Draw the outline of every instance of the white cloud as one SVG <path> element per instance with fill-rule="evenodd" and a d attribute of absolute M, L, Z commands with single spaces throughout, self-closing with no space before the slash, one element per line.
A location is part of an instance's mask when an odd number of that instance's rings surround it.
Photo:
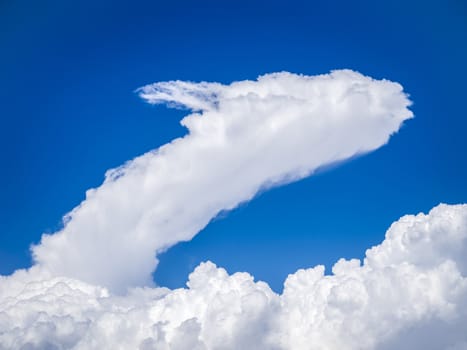
<path fill-rule="evenodd" d="M 200 264 L 189 277 L 188 288 L 173 290 L 162 288 L 134 288 L 125 296 L 114 296 L 104 288 L 92 286 L 70 278 L 58 277 L 35 281 L 31 274 L 19 272 L 12 277 L 3 277 L 0 283 L 0 349 L 272 349 L 434 349 L 467 349 L 467 277 L 464 270 L 467 260 L 467 205 L 439 205 L 427 215 L 405 216 L 391 226 L 383 243 L 368 250 L 362 264 L 357 260 L 341 260 L 334 266 L 332 275 L 325 275 L 323 266 L 298 271 L 287 278 L 283 294 L 275 294 L 264 282 L 255 282 L 247 272 L 230 275 L 210 262 Z"/>
<path fill-rule="evenodd" d="M 341 259 L 335 264 L 331 275 L 325 275 L 323 266 L 298 271 L 286 278 L 283 294 L 275 294 L 265 282 L 257 282 L 247 273 L 229 273 L 210 262 L 203 263 L 190 275 L 186 288 L 172 290 L 150 286 L 150 276 L 157 263 L 154 255 L 180 241 L 190 239 L 220 211 L 231 209 L 254 196 L 259 190 L 308 176 L 319 167 L 379 148 L 412 114 L 407 108 L 409 102 L 400 85 L 386 81 L 376 81 L 352 71 L 337 71 L 327 75 L 310 77 L 284 73 L 263 76 L 256 80 L 229 84 L 172 82 L 154 84 L 140 90 L 141 96 L 150 102 L 184 106 L 196 112 L 181 121 L 188 129 L 187 135 L 110 171 L 101 187 L 88 191 L 86 200 L 68 215 L 64 229 L 43 239 L 33 250 L 36 264 L 28 270 L 18 270 L 11 276 L 0 277 L 0 349 L 205 349 L 324 349 L 329 350 L 384 349 L 433 349 L 458 350 L 467 348 L 467 205 L 438 205 L 428 215 L 404 216 L 390 227 L 383 242 L 367 251 L 364 261 Z"/>
<path fill-rule="evenodd" d="M 87 192 L 86 199 L 67 216 L 64 228 L 55 234 L 43 236 L 40 244 L 33 247 L 33 255 L 37 270 L 41 273 L 74 278 L 121 292 L 132 286 L 151 286 L 151 275 L 157 264 L 156 254 L 181 241 L 190 240 L 221 211 L 231 209 L 255 196 L 260 190 L 308 176 L 321 166 L 346 159 L 382 146 L 412 113 L 407 109 L 410 103 L 399 84 L 384 80 L 375 80 L 347 69 L 317 76 L 304 76 L 284 72 L 260 76 L 257 81 L 241 81 L 226 85 L 215 83 L 196 83 L 176 81 L 153 84 L 139 90 L 141 97 L 152 103 L 163 103 L 185 107 L 196 112 L 184 118 L 181 123 L 189 129 L 187 135 L 127 163 L 123 166 L 108 172 L 104 184 Z"/>

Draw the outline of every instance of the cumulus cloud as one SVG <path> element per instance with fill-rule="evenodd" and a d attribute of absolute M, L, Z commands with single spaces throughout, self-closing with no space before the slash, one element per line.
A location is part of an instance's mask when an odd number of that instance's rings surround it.
<path fill-rule="evenodd" d="M 467 260 L 467 205 L 442 205 L 433 208 L 430 213 L 404 216 L 390 227 L 383 242 L 367 251 L 364 261 L 340 259 L 334 266 L 331 275 L 325 275 L 323 266 L 298 271 L 288 277 L 281 295 L 274 293 L 264 282 L 257 282 L 247 273 L 230 274 L 210 262 L 202 263 L 189 277 L 187 288 L 172 290 L 161 288 L 132 288 L 126 296 L 115 296 L 106 289 L 66 277 L 51 277 L 38 281 L 22 271 L 11 277 L 3 277 L 0 283 L 0 349 L 254 349 L 437 349 L 467 349 L 467 278 L 465 269 Z"/>
<path fill-rule="evenodd" d="M 193 112 L 180 121 L 189 131 L 185 136 L 128 162 L 121 167 L 108 171 L 105 182 L 98 188 L 89 190 L 84 201 L 64 218 L 64 229 L 51 235 L 44 235 L 40 243 L 32 248 L 37 274 L 69 277 L 109 288 L 113 291 L 123 292 L 130 286 L 152 286 L 151 275 L 157 264 L 157 254 L 178 242 L 189 240 L 204 227 L 220 212 L 231 209 L 255 196 L 259 191 L 308 176 L 320 167 L 371 151 L 385 144 L 389 138 L 412 114 L 407 108 L 410 102 L 399 84 L 384 80 L 376 80 L 349 70 L 341 70 L 318 76 L 297 75 L 285 72 L 264 75 L 253 81 L 240 81 L 226 85 L 218 83 L 171 81 L 146 86 L 138 90 L 141 97 L 151 103 L 160 103 L 187 108 Z"/>
<path fill-rule="evenodd" d="M 467 350 L 467 205 L 439 205 L 426 214 L 403 216 L 390 227 L 382 243 L 368 250 L 363 261 L 341 259 L 333 266 L 331 274 L 326 275 L 323 266 L 299 270 L 287 277 L 282 294 L 274 293 L 266 283 L 256 280 L 248 273 L 230 273 L 210 262 L 201 263 L 189 276 L 186 288 L 173 290 L 151 286 L 151 273 L 157 264 L 156 254 L 180 241 L 189 240 L 216 215 L 254 197 L 259 191 L 308 176 L 321 166 L 340 161 L 379 148 L 412 114 L 407 108 L 410 103 L 399 84 L 374 79 L 346 70 L 313 77 L 284 73 L 269 74 L 252 81 L 235 82 L 230 85 L 173 81 L 148 85 L 138 91 L 150 103 L 163 103 L 193 111 L 181 121 L 188 129 L 187 135 L 108 172 L 103 186 L 88 191 L 86 200 L 65 217 L 63 230 L 44 237 L 33 249 L 35 263 L 29 270 L 19 270 L 10 276 L 0 276 L 0 349 L 155 349 L 159 350 L 262 349 L 266 350 L 307 349 L 315 350 L 404 349 Z"/>

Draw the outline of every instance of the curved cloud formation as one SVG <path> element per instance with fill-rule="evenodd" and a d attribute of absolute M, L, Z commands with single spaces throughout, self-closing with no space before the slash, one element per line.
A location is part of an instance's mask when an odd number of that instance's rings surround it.
<path fill-rule="evenodd" d="M 409 102 L 400 85 L 386 81 L 377 81 L 352 71 L 336 71 L 328 75 L 310 77 L 284 73 L 265 75 L 256 80 L 229 84 L 170 82 L 154 84 L 138 90 L 148 102 L 186 107 L 194 112 L 181 121 L 189 129 L 186 136 L 110 171 L 101 187 L 88 191 L 86 200 L 66 217 L 64 227 L 60 232 L 43 237 L 41 243 L 32 249 L 36 264 L 28 270 L 18 270 L 13 275 L 0 277 L 0 349 L 123 349 L 158 350 L 259 349 L 394 350 L 399 349 L 466 350 L 467 341 L 467 205 L 439 205 L 426 214 L 404 216 L 390 227 L 383 242 L 367 251 L 364 261 L 340 259 L 334 266 L 331 275 L 325 275 L 323 266 L 297 271 L 286 278 L 283 294 L 275 294 L 265 282 L 257 282 L 247 273 L 229 273 L 210 262 L 200 264 L 189 277 L 186 289 L 149 288 L 151 272 L 158 263 L 154 255 L 179 241 L 191 238 L 222 210 L 228 210 L 251 198 L 260 190 L 308 176 L 319 167 L 370 151 L 386 143 L 389 138 L 412 113 L 407 109 Z"/>
<path fill-rule="evenodd" d="M 209 262 L 200 264 L 190 276 L 186 289 L 144 288 L 131 289 L 125 297 L 112 296 L 106 289 L 68 278 L 56 277 L 38 281 L 23 271 L 0 280 L 0 349 L 169 349 L 174 350 L 197 349 L 324 349 L 328 350 L 405 349 L 458 350 L 467 349 L 467 240 L 467 205 L 443 205 L 433 208 L 429 214 L 408 215 L 391 225 L 382 244 L 367 250 L 365 261 L 340 259 L 334 266 L 332 275 L 325 275 L 323 266 L 298 271 L 286 278 L 283 295 L 275 294 L 264 282 L 254 282 L 253 277 L 246 273 L 227 274 L 225 270 Z"/>
<path fill-rule="evenodd" d="M 108 171 L 105 182 L 98 188 L 87 191 L 85 200 L 65 217 L 64 229 L 54 234 L 43 236 L 40 244 L 32 248 L 35 263 L 34 272 L 43 276 L 65 276 L 121 292 L 132 286 L 151 286 L 151 275 L 157 264 L 156 254 L 179 242 L 189 240 L 208 224 L 220 211 L 232 209 L 255 196 L 261 190 L 306 177 L 320 167 L 371 151 L 385 144 L 389 138 L 412 113 L 406 108 L 411 104 L 399 84 L 384 80 L 375 80 L 348 69 L 317 76 L 303 76 L 284 72 L 264 75 L 253 81 L 241 81 L 226 85 L 215 83 L 196 83 L 177 81 L 158 83 L 140 88 L 139 95 L 149 102 L 185 107 L 193 112 L 180 122 L 188 129 L 187 135 L 128 162 L 122 167 Z M 195 328 L 199 326 L 194 321 L 185 326 Z"/>

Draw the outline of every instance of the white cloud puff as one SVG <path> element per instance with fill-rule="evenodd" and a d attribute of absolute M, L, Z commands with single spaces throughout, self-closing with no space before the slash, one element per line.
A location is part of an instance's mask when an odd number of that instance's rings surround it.
<path fill-rule="evenodd" d="M 130 161 L 123 166 L 108 172 L 105 181 L 99 188 L 88 191 L 85 200 L 66 216 L 63 230 L 51 235 L 43 235 L 41 242 L 32 249 L 37 274 L 68 277 L 109 288 L 113 291 L 124 292 L 128 287 L 153 285 L 151 275 L 157 264 L 157 254 L 180 241 L 190 240 L 221 211 L 229 210 L 250 199 L 261 190 L 308 176 L 320 167 L 371 151 L 385 144 L 389 138 L 412 114 L 407 108 L 410 104 L 400 85 L 386 80 L 376 80 L 349 70 L 342 70 L 319 76 L 303 76 L 284 72 L 264 75 L 253 81 L 240 81 L 225 85 L 217 83 L 195 83 L 178 81 L 164 82 L 146 86 L 139 90 L 141 97 L 152 103 L 163 103 L 187 108 L 194 111 L 180 122 L 188 129 L 187 135 Z"/>
<path fill-rule="evenodd" d="M 391 226 L 381 244 L 368 250 L 364 261 L 342 259 L 335 264 L 331 275 L 325 275 L 323 266 L 298 271 L 287 278 L 282 295 L 275 294 L 264 282 L 257 282 L 247 273 L 230 274 L 209 262 L 200 264 L 190 276 L 186 289 L 169 290 L 164 288 L 132 288 L 126 296 L 115 296 L 106 289 L 68 278 L 52 277 L 37 280 L 23 270 L 0 280 L 0 349 L 243 349 L 434 349 L 467 349 L 467 278 L 465 269 L 467 262 L 467 205 L 441 205 L 433 208 L 428 215 L 422 214 L 405 216 Z"/>
<path fill-rule="evenodd" d="M 180 241 L 189 240 L 222 210 L 228 210 L 251 198 L 261 190 L 308 176 L 322 166 L 368 152 L 382 146 L 411 114 L 407 108 L 410 104 L 400 85 L 387 81 L 378 81 L 346 69 L 315 77 L 283 73 L 269 74 L 252 81 L 235 82 L 229 85 L 214 83 L 167 82 L 146 86 L 138 91 L 149 103 L 161 103 L 188 108 L 194 112 L 181 120 L 188 130 L 187 135 L 108 172 L 103 185 L 87 192 L 87 198 L 67 216 L 62 230 L 52 235 L 44 235 L 40 244 L 32 248 L 35 266 L 0 278 L 0 349 L 171 349 L 265 349 L 355 350 L 360 349 L 430 349 L 459 350 L 467 348 L 467 205 L 439 205 L 426 214 L 404 216 L 391 226 L 381 244 L 368 250 L 364 261 L 340 259 L 334 266 L 330 275 L 325 275 L 323 266 L 297 271 L 287 277 L 282 294 L 275 294 L 265 282 L 258 282 L 248 273 L 229 273 L 210 262 L 200 264 L 189 277 L 186 288 L 173 290 L 151 286 L 151 273 L 157 264 L 156 254 Z"/>

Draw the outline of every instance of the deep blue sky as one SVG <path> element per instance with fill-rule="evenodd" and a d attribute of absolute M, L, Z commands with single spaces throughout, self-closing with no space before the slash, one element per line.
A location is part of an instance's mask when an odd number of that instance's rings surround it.
<path fill-rule="evenodd" d="M 151 82 L 177 79 L 229 82 L 234 80 L 253 79 L 264 73 L 284 70 L 311 75 L 325 73 L 332 69 L 351 68 L 371 76 L 400 82 L 414 101 L 413 110 L 416 116 L 382 149 L 300 182 L 264 193 L 250 203 L 213 222 L 191 242 L 178 245 L 162 256 L 156 279 L 161 285 L 181 287 L 191 270 L 201 261 L 209 259 L 230 271 L 247 271 L 279 291 L 285 277 L 297 269 L 322 263 L 329 267 L 340 257 L 363 257 L 366 248 L 381 241 L 388 226 L 403 214 L 426 211 L 441 202 L 454 203 L 467 202 L 467 88 L 467 4 L 462 1 L 253 1 L 13 1 L 0 1 L 0 147 L 2 188 L 0 206 L 0 274 L 6 274 L 30 264 L 29 244 L 39 241 L 42 232 L 54 232 L 60 225 L 60 217 L 84 199 L 85 190 L 100 185 L 106 170 L 184 134 L 185 130 L 177 124 L 186 112 L 147 105 L 136 96 L 134 89 Z"/>

